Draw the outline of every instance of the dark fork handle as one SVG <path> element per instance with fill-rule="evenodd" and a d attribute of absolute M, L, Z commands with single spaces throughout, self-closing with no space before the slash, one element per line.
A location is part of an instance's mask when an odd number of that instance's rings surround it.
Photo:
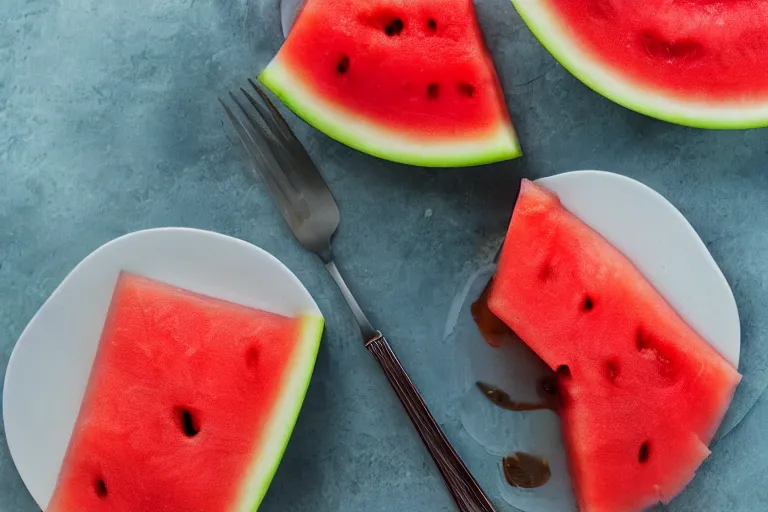
<path fill-rule="evenodd" d="M 426 405 L 423 399 L 383 335 L 379 333 L 366 343 L 366 347 L 377 360 L 440 471 L 451 493 L 461 512 L 496 512 L 492 504 L 448 440 Z"/>

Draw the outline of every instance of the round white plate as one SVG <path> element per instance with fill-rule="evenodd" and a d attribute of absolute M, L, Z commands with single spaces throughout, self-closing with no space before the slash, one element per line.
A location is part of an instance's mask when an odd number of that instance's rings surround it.
<path fill-rule="evenodd" d="M 43 305 L 24 330 L 13 351 L 6 372 L 3 396 L 3 415 L 8 446 L 21 477 L 39 506 L 44 510 L 52 494 L 85 389 L 118 273 L 125 270 L 203 294 L 285 315 L 295 315 L 305 312 L 322 314 L 310 294 L 293 273 L 272 255 L 247 242 L 212 232 L 183 228 L 160 228 L 132 233 L 107 243 L 85 258 L 66 278 Z"/>
<path fill-rule="evenodd" d="M 537 183 L 558 194 L 564 207 L 602 235 L 629 258 L 681 316 L 690 325 L 737 368 L 740 354 L 740 326 L 737 308 L 732 292 L 722 273 L 700 238 L 680 212 L 657 192 L 634 180 L 617 174 L 598 171 L 575 171 L 541 179 Z M 498 469 L 498 491 L 503 499 L 518 509 L 529 512 L 576 512 L 560 429 L 558 416 L 546 410 L 529 413 L 511 413 L 495 406 L 481 396 L 474 384 L 478 379 L 499 386 L 517 399 L 538 401 L 535 382 L 548 371 L 534 353 L 521 343 L 506 344 L 499 348 L 492 348 L 483 339 L 471 315 L 470 306 L 476 300 L 495 270 L 495 264 L 479 269 L 469 280 L 455 299 L 447 320 L 445 336 L 451 346 L 459 382 L 447 383 L 459 388 L 446 394 L 462 397 L 457 407 L 463 427 L 489 454 L 489 461 L 497 464 L 501 456 L 520 450 L 530 452 L 549 459 L 553 477 L 548 484 L 538 489 L 519 489 L 509 486 Z"/>

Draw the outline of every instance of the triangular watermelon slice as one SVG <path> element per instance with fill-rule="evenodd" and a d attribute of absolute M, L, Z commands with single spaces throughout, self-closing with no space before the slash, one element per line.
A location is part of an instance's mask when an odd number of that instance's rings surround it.
<path fill-rule="evenodd" d="M 330 136 L 354 148 L 385 159 L 423 166 L 467 166 L 514 158 L 521 153 L 491 57 L 486 48 L 471 0 L 307 0 L 282 48 L 258 78 L 301 117 Z"/>
<path fill-rule="evenodd" d="M 130 274 L 120 275 L 84 397 L 55 490 L 46 512 L 251 512 L 257 509 L 272 479 L 292 431 L 311 376 L 323 327 L 323 317 L 309 316 L 290 318 L 203 296 Z"/>
<path fill-rule="evenodd" d="M 729 405 L 741 375 L 680 317 L 625 256 L 572 214 L 564 209 L 555 195 L 532 182 L 524 181 L 511 221 L 487 305 L 503 321 L 553 369 L 558 371 L 563 405 L 561 412 L 565 443 L 577 499 L 582 512 L 620 512 L 641 510 L 660 501 L 668 502 L 681 491 L 710 452 L 707 448 Z"/>

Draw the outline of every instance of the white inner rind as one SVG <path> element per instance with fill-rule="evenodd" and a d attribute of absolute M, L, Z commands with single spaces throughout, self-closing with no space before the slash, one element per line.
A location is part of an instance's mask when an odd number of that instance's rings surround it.
<path fill-rule="evenodd" d="M 279 390 L 277 400 L 271 412 L 269 421 L 261 434 L 260 443 L 255 448 L 252 465 L 244 481 L 245 485 L 237 502 L 230 512 L 253 512 L 258 509 L 269 487 L 289 441 L 307 391 L 315 363 L 324 326 L 324 320 L 321 316 L 305 315 L 301 321 L 301 331 L 296 341 L 297 345 L 293 356 L 285 368 L 283 375 L 283 383 Z"/>
<path fill-rule="evenodd" d="M 663 120 L 696 127 L 733 129 L 768 126 L 768 90 L 763 102 L 736 98 L 732 101 L 698 101 L 664 93 L 648 85 L 639 83 L 609 67 L 597 56 L 582 45 L 569 26 L 562 21 L 547 0 L 511 0 L 515 7 L 535 36 L 563 66 L 589 87 L 604 96 L 628 108 Z"/>
<path fill-rule="evenodd" d="M 422 166 L 445 167 L 476 165 L 515 158 L 522 154 L 514 129 L 509 121 L 500 121 L 495 128 L 480 135 L 452 136 L 414 135 L 388 128 L 333 104 L 314 92 L 305 82 L 303 78 L 291 72 L 290 66 L 284 64 L 279 55 L 262 72 L 259 79 L 287 105 L 309 123 L 333 138 L 356 149 L 385 159 Z"/>

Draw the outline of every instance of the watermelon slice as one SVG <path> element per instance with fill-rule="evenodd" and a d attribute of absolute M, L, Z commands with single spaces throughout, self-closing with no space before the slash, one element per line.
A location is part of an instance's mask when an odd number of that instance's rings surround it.
<path fill-rule="evenodd" d="M 561 63 L 591 88 L 622 105 L 654 117 L 682 124 L 708 128 L 743 128 L 768 126 L 768 3 L 763 0 L 718 1 L 710 0 L 511 0 L 534 34 Z"/>
<path fill-rule="evenodd" d="M 302 118 L 330 136 L 354 148 L 385 159 L 423 166 L 465 166 L 516 158 L 521 152 L 491 57 L 487 51 L 471 0 L 307 0 L 282 48 L 258 78 Z"/>
<path fill-rule="evenodd" d="M 672 308 L 624 255 L 564 208 L 554 194 L 528 181 L 524 181 L 517 201 L 490 294 L 488 307 L 552 368 L 558 372 L 563 404 L 561 414 L 566 448 L 577 500 L 583 512 L 619 512 L 640 510 L 661 501 L 667 503 L 690 481 L 709 452 L 707 446 L 719 425 L 741 377 L 731 365 L 679 317 Z"/>
<path fill-rule="evenodd" d="M 206 297 L 133 275 L 120 275 L 80 411 L 50 504 L 46 512 L 249 512 L 257 509 L 275 472 L 293 428 L 310 379 L 323 327 L 322 317 L 310 316 L 290 318 Z"/>

